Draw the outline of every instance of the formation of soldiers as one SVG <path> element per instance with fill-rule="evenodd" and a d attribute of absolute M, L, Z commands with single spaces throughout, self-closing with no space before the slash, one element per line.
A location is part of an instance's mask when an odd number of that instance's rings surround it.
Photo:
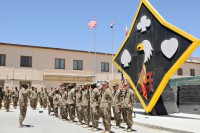
<path fill-rule="evenodd" d="M 102 133 L 109 133 L 111 129 L 111 107 L 114 115 L 114 119 L 116 122 L 115 128 L 121 128 L 121 122 L 122 124 L 121 115 L 123 116 L 123 120 L 127 125 L 127 131 L 130 132 L 132 131 L 132 123 L 133 125 L 132 117 L 134 102 L 134 92 L 130 87 L 127 81 L 121 89 L 117 83 L 113 85 L 113 88 L 109 88 L 109 83 L 105 81 L 99 86 L 101 87 L 97 87 L 96 83 L 80 85 L 70 84 L 66 87 L 61 86 L 56 89 L 52 89 L 48 94 L 48 109 L 49 115 L 53 111 L 55 116 L 60 118 L 64 120 L 67 120 L 72 123 L 75 122 L 75 116 L 77 116 L 78 124 L 85 128 L 90 128 L 90 121 L 92 124 L 92 131 L 98 131 L 98 125 L 100 117 L 102 118 L 105 129 Z M 58 114 L 58 110 L 60 110 L 60 114 Z"/>
<path fill-rule="evenodd" d="M 50 116 L 52 111 L 55 117 L 59 117 L 63 120 L 66 120 L 72 123 L 75 122 L 75 116 L 78 120 L 78 124 L 85 128 L 89 128 L 91 122 L 92 126 L 92 131 L 99 131 L 98 126 L 100 117 L 102 118 L 105 129 L 102 133 L 109 133 L 111 130 L 111 109 L 114 115 L 114 119 L 116 123 L 115 128 L 121 128 L 122 119 L 120 118 L 122 117 L 127 126 L 127 131 L 130 132 L 132 131 L 132 126 L 133 124 L 132 117 L 134 102 L 134 93 L 130 86 L 128 82 L 126 82 L 121 89 L 117 83 L 112 86 L 112 88 L 109 88 L 109 83 L 106 81 L 102 82 L 99 88 L 96 83 L 89 84 L 89 83 L 82 85 L 68 84 L 65 88 L 62 84 L 57 88 L 51 88 L 48 92 L 46 88 L 43 88 L 38 93 L 37 88 L 33 87 L 29 89 L 28 85 L 24 84 L 19 92 L 16 86 L 12 92 L 7 86 L 5 91 L 2 91 L 2 87 L 0 85 L 0 109 L 1 107 L 1 103 L 4 99 L 4 106 L 7 112 L 9 109 L 11 98 L 13 102 L 13 107 L 16 108 L 19 99 L 20 116 L 19 114 L 19 127 L 23 127 L 22 123 L 26 116 L 27 107 L 28 103 L 28 98 L 30 102 L 30 106 L 33 110 L 37 108 L 37 103 L 39 102 L 41 107 L 45 108 L 48 107 L 48 112 Z"/>
<path fill-rule="evenodd" d="M 13 102 L 13 108 L 15 108 L 16 110 L 17 106 L 19 97 L 19 91 L 17 87 L 14 88 L 14 90 L 12 90 L 8 87 L 6 87 L 5 92 L 2 88 L 2 86 L 0 86 L 0 109 L 2 108 L 2 104 L 4 101 L 4 108 L 5 108 L 7 112 L 9 112 L 11 101 Z"/>

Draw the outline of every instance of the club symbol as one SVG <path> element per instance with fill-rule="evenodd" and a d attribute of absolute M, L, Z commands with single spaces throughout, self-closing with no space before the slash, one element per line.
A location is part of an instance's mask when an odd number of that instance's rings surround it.
<path fill-rule="evenodd" d="M 141 30 L 142 33 L 146 31 L 149 26 L 150 28 L 151 22 L 151 20 L 146 18 L 148 17 L 146 16 L 142 16 L 139 23 L 137 25 L 137 30 Z"/>

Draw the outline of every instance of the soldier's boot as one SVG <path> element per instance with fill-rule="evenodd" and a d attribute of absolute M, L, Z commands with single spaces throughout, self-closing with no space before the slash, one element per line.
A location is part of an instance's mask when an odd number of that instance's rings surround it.
<path fill-rule="evenodd" d="M 98 131 L 98 128 L 93 128 L 92 132 L 93 131 Z"/>
<path fill-rule="evenodd" d="M 132 132 L 132 130 L 133 129 L 129 128 L 128 127 L 127 132 Z"/>
<path fill-rule="evenodd" d="M 22 122 L 19 122 L 19 128 L 22 128 L 23 126 Z"/>
<path fill-rule="evenodd" d="M 85 128 L 89 128 L 89 125 L 84 125 L 81 127 Z"/>

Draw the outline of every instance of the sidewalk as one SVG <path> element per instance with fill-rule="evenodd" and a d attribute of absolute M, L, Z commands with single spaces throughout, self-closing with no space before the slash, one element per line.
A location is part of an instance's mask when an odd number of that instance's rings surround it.
<path fill-rule="evenodd" d="M 137 125 L 154 128 L 157 129 L 161 129 L 167 131 L 179 133 L 183 133 L 192 132 L 199 133 L 200 131 L 200 115 L 191 114 L 177 113 L 169 115 L 161 116 L 154 116 L 144 115 L 144 111 L 145 112 L 143 109 L 139 109 L 135 108 L 134 110 L 136 113 L 136 118 L 133 118 L 134 124 Z"/>

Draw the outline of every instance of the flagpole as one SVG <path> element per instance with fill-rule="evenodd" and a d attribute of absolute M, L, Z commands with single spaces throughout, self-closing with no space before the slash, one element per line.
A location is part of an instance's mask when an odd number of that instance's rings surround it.
<path fill-rule="evenodd" d="M 94 80 L 96 83 L 96 25 L 94 28 L 94 55 L 95 53 L 94 60 Z"/>
<path fill-rule="evenodd" d="M 114 25 L 112 26 L 112 59 L 113 59 L 113 55 L 115 54 L 113 52 L 114 51 Z M 112 80 L 114 79 L 114 67 L 112 62 Z M 114 24 L 114 23 L 113 23 Z"/>

